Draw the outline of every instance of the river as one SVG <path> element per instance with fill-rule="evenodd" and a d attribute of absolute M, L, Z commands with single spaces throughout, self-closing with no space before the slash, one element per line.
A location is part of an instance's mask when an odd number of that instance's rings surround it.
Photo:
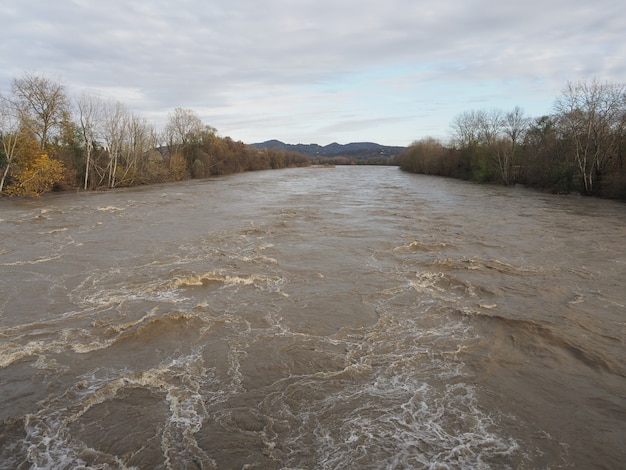
<path fill-rule="evenodd" d="M 37 199 L 0 199 L 0 468 L 277 469 L 372 469 L 543 468 L 618 469 L 626 462 L 626 208 L 623 203 L 575 196 L 552 196 L 517 187 L 506 188 L 404 173 L 396 167 L 353 167 L 268 170 L 198 181 L 99 192 L 51 194 Z"/>

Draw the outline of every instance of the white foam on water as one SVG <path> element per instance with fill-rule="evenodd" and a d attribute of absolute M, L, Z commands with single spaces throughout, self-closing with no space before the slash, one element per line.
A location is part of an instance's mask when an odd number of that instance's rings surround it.
<path fill-rule="evenodd" d="M 498 305 L 496 304 L 479 304 L 479 307 L 483 309 L 487 309 L 489 310 L 497 308 Z"/>
<path fill-rule="evenodd" d="M 97 331 L 98 334 L 92 342 L 80 342 L 76 340 L 76 334 L 72 335 L 71 348 L 76 352 L 82 354 L 92 352 L 98 350 L 107 348 L 114 344 L 124 332 L 147 322 L 156 316 L 158 309 L 155 307 L 138 319 L 116 324 L 110 321 L 95 322 L 91 325 L 97 328 L 104 328 L 104 332 Z M 83 336 L 90 339 L 94 338 L 93 334 L 87 330 L 83 330 Z M 100 336 L 105 336 L 107 339 L 101 339 Z"/>
<path fill-rule="evenodd" d="M 275 382 L 259 409 L 269 414 L 266 419 L 276 424 L 265 430 L 266 452 L 286 468 L 358 469 L 365 468 L 502 468 L 510 456 L 519 453 L 519 444 L 501 431 L 494 416 L 487 412 L 478 400 L 476 387 L 472 384 L 462 359 L 467 340 L 473 336 L 466 320 L 447 316 L 425 315 L 429 307 L 414 317 L 406 314 L 407 307 L 394 302 L 393 298 L 406 289 L 398 289 L 379 308 L 380 317 L 376 325 L 345 331 L 332 338 L 317 338 L 317 349 L 325 342 L 330 345 L 345 344 L 347 363 L 343 369 L 288 376 Z M 276 334 L 298 336 L 287 329 L 278 328 L 282 318 L 273 317 Z M 428 278 L 437 281 L 442 277 L 435 273 L 422 280 L 428 285 Z"/>
<path fill-rule="evenodd" d="M 425 242 L 414 240 L 408 244 L 395 247 L 392 251 L 402 253 L 427 252 L 439 251 L 448 247 L 448 244 L 441 242 Z"/>
<path fill-rule="evenodd" d="M 278 263 L 276 259 L 272 258 L 262 255 L 258 255 L 254 256 L 232 256 L 232 259 L 236 259 L 244 262 L 248 262 L 258 264 L 276 264 Z"/>
<path fill-rule="evenodd" d="M 207 394 L 207 390 L 218 390 L 219 386 L 212 371 L 205 366 L 200 353 L 173 359 L 169 363 L 141 372 L 133 373 L 129 372 L 101 371 L 83 376 L 73 387 L 61 395 L 47 400 L 39 411 L 26 417 L 25 424 L 27 455 L 34 468 L 42 469 L 53 468 L 135 468 L 124 465 L 129 456 L 120 456 L 108 453 L 102 449 L 107 448 L 106 442 L 99 448 L 91 448 L 82 440 L 80 435 L 72 433 L 72 426 L 79 422 L 84 415 L 96 406 L 108 403 L 114 406 L 116 400 L 125 390 L 142 389 L 151 391 L 154 396 L 162 396 L 170 414 L 165 422 L 160 423 L 162 459 L 166 468 L 184 468 L 192 461 L 202 464 L 203 468 L 215 468 L 215 463 L 197 444 L 195 435 L 201 428 L 208 415 L 206 404 L 221 399 L 218 392 L 213 398 Z M 97 455 L 97 464 L 88 464 L 85 455 Z"/>
<path fill-rule="evenodd" d="M 33 356 L 42 356 L 46 351 L 57 349 L 59 345 L 50 343 L 41 339 L 36 341 L 29 341 L 24 344 L 22 344 L 15 342 L 0 344 L 0 368 L 8 367 L 8 366 L 21 360 Z"/>
<path fill-rule="evenodd" d="M 321 421 L 315 427 L 317 459 L 322 468 L 359 468 L 346 463 L 355 462 L 366 467 L 375 464 L 382 468 L 488 468 L 487 462 L 495 456 L 510 454 L 519 450 L 515 440 L 500 437 L 490 417 L 482 412 L 477 406 L 473 387 L 462 382 L 446 386 L 443 390 L 437 389 L 426 383 L 405 383 L 399 387 L 397 380 L 379 379 L 369 387 L 357 391 L 349 411 L 334 423 Z M 332 397 L 330 407 L 337 407 L 336 402 L 341 402 L 341 397 Z"/>
<path fill-rule="evenodd" d="M 253 286 L 262 290 L 268 289 L 277 292 L 284 281 L 281 277 L 274 277 L 257 274 L 230 274 L 219 271 L 210 271 L 200 274 L 191 274 L 183 276 L 178 276 L 166 284 L 165 288 L 179 288 L 201 286 L 214 282 L 223 284 L 225 287 L 234 286 Z"/>
<path fill-rule="evenodd" d="M 252 412 L 266 423 L 282 423 L 282 428 L 265 426 L 262 431 L 256 431 L 256 442 L 263 442 L 263 454 L 287 468 L 489 468 L 492 461 L 518 451 L 517 443 L 499 432 L 496 421 L 479 404 L 474 386 L 470 384 L 461 359 L 465 342 L 471 334 L 465 320 L 437 315 L 438 304 L 422 303 L 421 297 L 442 296 L 437 283 L 448 282 L 441 273 L 428 273 L 420 277 L 418 289 L 406 284 L 388 289 L 387 294 L 376 298 L 377 324 L 343 330 L 330 337 L 314 336 L 290 330 L 277 312 L 266 314 L 267 326 L 254 330 L 238 315 L 222 315 L 210 321 L 240 325 L 223 338 L 228 344 L 226 373 L 218 374 L 204 363 L 202 351 L 168 360 L 162 365 L 143 371 L 100 371 L 86 376 L 61 395 L 49 398 L 28 418 L 26 427 L 29 460 L 41 468 L 52 468 L 60 463 L 70 467 L 90 468 L 85 455 L 98 453 L 98 460 L 115 468 L 124 468 L 124 458 L 98 448 L 91 449 L 72 429 L 88 411 L 101 404 L 112 404 L 126 389 L 145 389 L 163 400 L 169 410 L 166 420 L 160 423 L 160 449 L 165 468 L 183 468 L 195 460 L 207 468 L 217 468 L 217 460 L 197 443 L 204 428 L 218 413 L 225 416 L 232 412 L 227 403 L 230 398 L 245 399 L 248 395 L 242 364 L 249 356 L 250 344 L 262 338 L 292 339 L 298 344 L 314 345 L 315 349 L 333 351 L 335 365 L 345 359 L 344 368 L 305 369 L 278 379 L 265 390 L 263 400 L 246 402 Z M 93 327 L 108 330 L 99 340 L 85 332 L 92 341 L 73 340 L 72 350 L 82 353 L 105 348 L 126 332 L 152 320 L 159 311 L 156 307 L 141 317 L 108 325 L 105 317 Z M 419 302 L 413 306 L 405 299 L 412 294 Z M 245 277 L 247 283 L 234 285 L 253 286 L 255 280 Z M 220 273 L 223 284 L 230 274 Z M 193 307 L 211 305 L 204 300 Z"/>
<path fill-rule="evenodd" d="M 409 368 L 396 375 L 389 375 L 376 368 L 361 365 L 348 368 L 334 378 L 341 381 L 332 387 L 332 377 L 294 377 L 284 381 L 282 390 L 268 396 L 267 407 L 273 411 L 271 421 L 283 423 L 282 428 L 288 427 L 289 432 L 268 433 L 268 441 L 277 460 L 283 459 L 285 468 L 451 468 L 491 468 L 519 451 L 519 446 L 515 440 L 501 434 L 493 418 L 479 406 L 475 386 L 459 380 L 458 371 L 451 374 L 456 382 L 445 385 L 433 385 L 432 380 L 413 377 Z M 369 383 L 360 382 L 367 377 L 372 377 Z M 447 373 L 438 379 L 450 380 Z"/>
<path fill-rule="evenodd" d="M 47 235 L 62 232 L 64 232 L 68 230 L 66 226 L 65 228 L 56 229 L 52 229 L 48 231 L 40 232 L 37 233 L 40 235 Z"/>
<path fill-rule="evenodd" d="M 56 255 L 54 256 L 49 256 L 37 258 L 33 260 L 21 260 L 13 262 L 0 263 L 0 266 L 13 266 L 34 265 L 52 261 L 60 259 L 62 255 Z"/>

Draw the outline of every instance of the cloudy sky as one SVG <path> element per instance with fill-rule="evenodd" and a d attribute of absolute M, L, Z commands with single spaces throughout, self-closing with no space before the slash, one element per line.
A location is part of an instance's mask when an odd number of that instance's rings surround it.
<path fill-rule="evenodd" d="M 61 81 L 74 96 L 86 91 L 119 101 L 160 128 L 175 107 L 190 108 L 223 136 L 250 143 L 276 138 L 289 143 L 318 143 L 372 141 L 389 145 L 406 145 L 427 135 L 447 139 L 453 117 L 466 110 L 522 107 L 529 116 L 546 115 L 568 81 L 591 80 L 626 82 L 626 2 L 611 0 L 465 0 L 1 0 L 0 5 L 0 92 L 7 94 L 13 79 L 25 73 L 36 73 Z"/>

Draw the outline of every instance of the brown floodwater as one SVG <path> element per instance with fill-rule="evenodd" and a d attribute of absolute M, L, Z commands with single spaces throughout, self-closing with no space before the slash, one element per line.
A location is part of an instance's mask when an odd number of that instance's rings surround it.
<path fill-rule="evenodd" d="M 612 201 L 543 194 L 517 187 L 504 188 L 404 173 L 394 167 L 356 167 L 271 170 L 206 180 L 103 192 L 54 194 L 35 199 L 0 200 L 0 468 L 291 469 L 621 468 L 626 458 L 626 205 Z"/>

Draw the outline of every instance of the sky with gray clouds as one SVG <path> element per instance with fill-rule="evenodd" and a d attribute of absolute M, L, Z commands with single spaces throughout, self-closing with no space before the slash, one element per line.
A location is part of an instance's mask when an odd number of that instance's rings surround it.
<path fill-rule="evenodd" d="M 119 101 L 160 128 L 175 107 L 190 108 L 221 135 L 251 143 L 277 138 L 289 143 L 318 143 L 372 141 L 389 145 L 406 145 L 427 135 L 447 139 L 453 117 L 466 110 L 521 107 L 532 118 L 551 113 L 553 104 L 568 81 L 595 80 L 619 83 L 626 81 L 626 2 L 615 0 L 466 0 L 0 0 L 0 92 L 8 94 L 13 79 L 29 72 L 60 80 L 74 96 L 86 91 Z"/>

